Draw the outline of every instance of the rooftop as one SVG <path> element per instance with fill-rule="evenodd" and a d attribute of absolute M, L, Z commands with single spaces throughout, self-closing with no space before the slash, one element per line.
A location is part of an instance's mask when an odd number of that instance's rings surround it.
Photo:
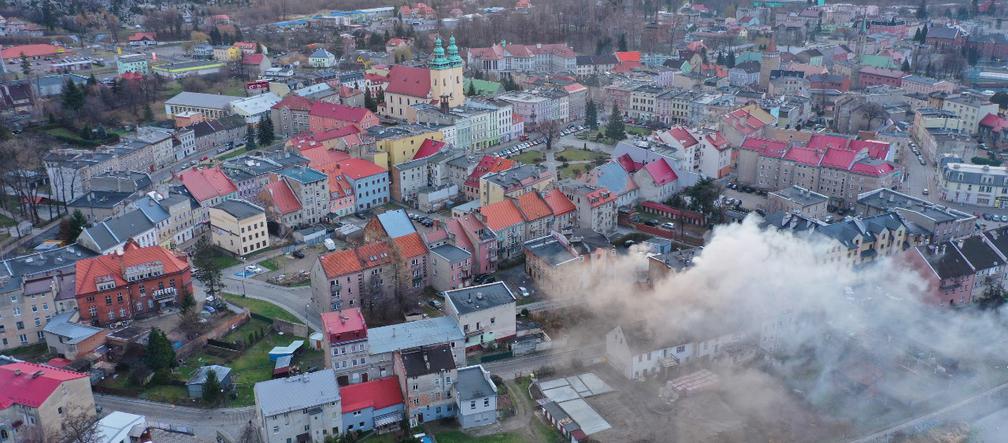
<path fill-rule="evenodd" d="M 454 306 L 457 312 L 461 315 L 467 314 L 503 305 L 516 303 L 516 299 L 511 291 L 504 282 L 494 282 L 492 283 L 446 291 L 444 293 L 446 300 Z"/>
<path fill-rule="evenodd" d="M 180 105 L 223 110 L 227 109 L 232 102 L 238 100 L 243 99 L 243 97 L 214 94 L 200 93 L 183 91 L 167 100 L 164 104 L 169 105 Z"/>
<path fill-rule="evenodd" d="M 374 355 L 450 342 L 464 340 L 464 335 L 455 320 L 449 317 L 436 317 L 416 321 L 369 329 L 368 333 L 370 353 Z"/>
<path fill-rule="evenodd" d="M 497 395 L 497 388 L 492 381 L 488 372 L 485 371 L 481 365 L 476 365 L 458 369 L 457 374 L 457 381 L 455 387 L 458 392 L 459 398 L 464 401 L 480 399 Z"/>
<path fill-rule="evenodd" d="M 406 377 L 418 377 L 443 371 L 448 371 L 456 369 L 454 357 L 448 344 L 439 344 L 439 345 L 402 352 L 401 356 L 405 374 Z"/>
<path fill-rule="evenodd" d="M 318 406 L 328 403 L 341 401 L 339 386 L 335 383 L 336 375 L 332 368 L 319 371 L 306 373 L 295 376 L 256 383 L 254 387 L 256 402 L 263 416 L 271 416 Z"/>
<path fill-rule="evenodd" d="M 212 207 L 221 210 L 236 218 L 238 220 L 243 220 L 260 214 L 264 214 L 264 209 L 245 200 L 239 199 L 234 199 L 230 200 L 227 200 Z"/>

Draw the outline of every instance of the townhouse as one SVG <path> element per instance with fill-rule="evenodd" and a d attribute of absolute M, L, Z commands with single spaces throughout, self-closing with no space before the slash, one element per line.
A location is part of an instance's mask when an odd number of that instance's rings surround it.
<path fill-rule="evenodd" d="M 270 117 L 276 134 L 281 137 L 290 137 L 307 132 L 310 130 L 309 119 L 309 115 L 312 108 L 312 101 L 304 97 L 294 94 L 287 94 L 280 101 L 273 105 L 270 111 Z"/>
<path fill-rule="evenodd" d="M 467 65 L 496 76 L 518 73 L 574 73 L 577 69 L 577 56 L 573 49 L 565 43 L 525 45 L 517 44 L 502 41 L 489 47 L 479 48 L 469 48 L 467 55 Z"/>
<path fill-rule="evenodd" d="M 502 200 L 508 197 L 516 197 L 534 190 L 542 192 L 553 184 L 556 180 L 555 172 L 542 165 L 522 165 L 517 167 L 503 171 L 484 175 L 479 180 L 480 191 L 479 198 L 482 205 L 488 205 Z"/>
<path fill-rule="evenodd" d="M 476 365 L 457 369 L 457 378 L 453 388 L 456 401 L 457 418 L 461 428 L 466 429 L 490 425 L 497 422 L 497 387 L 492 380 L 490 374 L 480 365 Z"/>
<path fill-rule="evenodd" d="M 395 353 L 393 372 L 398 378 L 406 406 L 406 414 L 409 418 L 411 427 L 435 420 L 456 416 L 457 411 L 452 389 L 454 381 L 457 380 L 457 366 L 449 346 L 443 344 L 429 347 Z"/>
<path fill-rule="evenodd" d="M 924 231 L 929 243 L 934 244 L 965 236 L 974 231 L 977 217 L 971 214 L 902 193 L 886 188 L 880 188 L 859 195 L 856 210 L 865 217 L 869 217 L 892 212 Z"/>
<path fill-rule="evenodd" d="M 308 113 L 308 130 L 312 132 L 320 132 L 333 129 L 340 129 L 351 125 L 361 131 L 363 131 L 379 124 L 378 117 L 366 108 L 349 106 L 323 102 L 313 102 L 310 107 Z"/>
<path fill-rule="evenodd" d="M 343 422 L 346 432 L 368 432 L 376 429 L 380 433 L 400 428 L 405 408 L 402 394 L 397 377 L 387 377 L 379 379 L 341 387 L 340 392 L 342 404 Z"/>
<path fill-rule="evenodd" d="M 577 227 L 605 234 L 615 231 L 617 215 L 617 196 L 603 187 L 577 183 L 564 183 L 561 188 L 563 192 L 576 208 Z"/>
<path fill-rule="evenodd" d="M 322 345 L 325 367 L 334 369 L 336 382 L 341 386 L 369 381 L 368 364 L 369 351 L 368 346 L 367 327 L 362 313 L 359 308 L 348 308 L 343 310 L 323 312 L 321 316 L 325 336 Z"/>
<path fill-rule="evenodd" d="M 309 163 L 309 159 L 297 153 L 286 150 L 277 150 L 273 151 L 259 151 L 255 154 L 243 155 L 226 160 L 219 166 L 222 173 L 234 184 L 237 189 L 233 196 L 258 204 L 265 203 L 260 199 L 261 191 L 266 185 L 276 180 L 277 176 L 282 176 L 281 171 L 289 169 L 294 170 L 302 169 Z"/>
<path fill-rule="evenodd" d="M 115 322 L 154 315 L 169 306 L 177 306 L 186 292 L 192 294 L 191 269 L 186 258 L 175 255 L 172 251 L 160 246 L 141 247 L 130 240 L 120 253 L 99 256 L 80 260 L 75 265 L 75 297 L 81 321 L 104 326 Z"/>
<path fill-rule="evenodd" d="M 680 366 L 694 362 L 707 362 L 729 355 L 745 338 L 742 334 L 728 333 L 716 331 L 717 327 L 700 328 L 690 331 L 681 328 L 677 331 L 671 331 L 659 337 L 639 326 L 620 325 L 606 333 L 606 360 L 612 367 L 629 380 L 644 380 L 651 377 L 657 377 L 675 370 Z"/>
<path fill-rule="evenodd" d="M 294 441 L 323 441 L 328 437 L 340 435 L 344 432 L 340 390 L 338 385 L 334 383 L 335 373 L 331 368 L 295 376 L 256 383 L 254 387 L 256 422 L 260 436 L 265 443 L 286 443 Z"/>
<path fill-rule="evenodd" d="M 1000 208 L 1008 207 L 1008 168 L 1001 166 L 978 165 L 969 163 L 942 161 L 938 183 L 939 196 L 945 201 L 989 207 Z"/>
<path fill-rule="evenodd" d="M 446 314 L 454 319 L 460 325 L 465 336 L 465 349 L 490 346 L 494 343 L 501 343 L 517 334 L 516 317 L 516 298 L 504 282 L 495 282 L 487 284 L 451 290 L 443 292 Z"/>
<path fill-rule="evenodd" d="M 270 241 L 267 226 L 266 210 L 243 199 L 230 199 L 208 208 L 208 214 L 211 236 L 211 243 L 239 257 L 243 257 L 269 247 Z"/>
<path fill-rule="evenodd" d="M 24 362 L 16 362 L 0 366 L 0 434 L 11 441 L 58 441 L 63 438 L 64 422 L 70 416 L 79 416 L 85 419 L 95 418 L 95 404 L 88 374 L 55 368 L 47 365 Z"/>

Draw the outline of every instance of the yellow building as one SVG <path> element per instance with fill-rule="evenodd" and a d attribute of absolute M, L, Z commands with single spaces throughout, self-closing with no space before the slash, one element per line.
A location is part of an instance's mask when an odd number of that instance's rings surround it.
<path fill-rule="evenodd" d="M 543 165 L 523 165 L 509 170 L 485 175 L 480 178 L 480 202 L 483 207 L 503 200 L 507 197 L 518 197 L 534 190 L 543 192 L 552 187 L 556 182 L 556 175 Z"/>
<path fill-rule="evenodd" d="M 226 47 L 220 46 L 213 48 L 213 58 L 216 60 L 226 62 L 233 62 L 239 60 L 243 52 L 237 47 L 233 46 Z"/>
<path fill-rule="evenodd" d="M 465 104 L 463 69 L 464 64 L 452 36 L 446 53 L 440 38 L 436 39 L 433 57 L 426 68 L 395 65 L 388 70 L 388 86 L 385 90 L 385 104 L 378 110 L 381 115 L 411 122 L 416 122 L 416 113 L 412 105 L 420 103 L 440 103 L 442 99 L 446 100 L 449 107 L 456 107 Z"/>
<path fill-rule="evenodd" d="M 209 213 L 212 243 L 238 256 L 244 256 L 269 247 L 269 238 L 267 230 L 267 221 L 264 209 L 245 200 L 236 199 L 225 201 L 209 208 Z"/>
<path fill-rule="evenodd" d="M 385 128 L 375 134 L 376 138 L 375 146 L 377 151 L 374 157 L 374 162 L 388 171 L 393 166 L 413 159 L 424 140 L 429 139 L 444 141 L 444 135 L 440 130 L 419 126 L 395 126 Z"/>

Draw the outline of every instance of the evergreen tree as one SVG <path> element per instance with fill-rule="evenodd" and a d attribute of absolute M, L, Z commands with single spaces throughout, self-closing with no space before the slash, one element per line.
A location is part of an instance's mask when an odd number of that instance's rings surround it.
<path fill-rule="evenodd" d="M 618 51 L 619 51 L 623 52 L 628 51 L 628 47 L 625 33 L 621 33 L 619 37 L 618 42 Z"/>
<path fill-rule="evenodd" d="M 97 81 L 93 73 L 89 76 L 89 77 L 87 81 L 87 86 L 92 87 L 97 85 Z"/>
<path fill-rule="evenodd" d="M 222 44 L 223 40 L 219 29 L 215 26 L 210 30 L 209 35 L 211 44 L 215 46 Z"/>
<path fill-rule="evenodd" d="M 370 88 L 365 88 L 364 97 L 364 107 L 374 112 L 378 111 L 377 110 L 377 105 L 375 100 L 371 93 Z"/>
<path fill-rule="evenodd" d="M 716 58 L 716 64 L 721 66 L 725 66 L 727 63 L 726 58 L 723 52 L 719 51 Z"/>
<path fill-rule="evenodd" d="M 978 50 L 974 47 L 969 47 L 966 55 L 967 61 L 970 66 L 975 66 L 979 60 L 979 55 Z"/>
<path fill-rule="evenodd" d="M 270 146 L 273 142 L 275 138 L 274 130 L 272 122 L 270 118 L 262 118 L 258 127 L 258 137 L 259 145 L 265 147 Z"/>
<path fill-rule="evenodd" d="M 465 93 L 466 96 L 472 97 L 477 95 L 477 92 L 473 81 L 470 80 L 469 86 L 468 87 Z"/>
<path fill-rule="evenodd" d="M 216 404 L 222 395 L 220 382 L 215 371 L 207 369 L 206 380 L 203 385 L 202 397 L 205 402 L 209 404 Z"/>
<path fill-rule="evenodd" d="M 734 52 L 734 50 L 730 50 L 727 56 L 726 60 L 726 64 L 728 68 L 734 68 L 736 64 L 736 56 Z"/>
<path fill-rule="evenodd" d="M 170 369 L 175 363 L 175 352 L 170 342 L 164 333 L 161 329 L 153 328 L 150 333 L 147 346 L 144 355 L 144 361 L 150 369 L 156 372 Z"/>
<path fill-rule="evenodd" d="M 904 59 L 902 64 L 901 69 L 903 72 L 907 73 L 911 72 L 911 67 L 908 59 Z"/>
<path fill-rule="evenodd" d="M 607 138 L 618 141 L 626 138 L 625 131 L 625 126 L 618 108 L 614 102 L 606 129 L 605 134 Z"/>
<path fill-rule="evenodd" d="M 79 111 L 84 106 L 84 93 L 72 80 L 68 78 L 64 86 L 61 96 L 62 106 L 66 109 L 75 112 Z"/>
<path fill-rule="evenodd" d="M 20 64 L 22 73 L 26 78 L 30 75 L 32 68 L 31 63 L 23 52 L 20 57 Z"/>
<path fill-rule="evenodd" d="M 195 300 L 192 293 L 183 286 L 181 290 L 182 294 L 180 300 L 180 309 L 183 314 L 190 312 L 196 304 Z"/>
<path fill-rule="evenodd" d="M 154 120 L 154 117 L 153 112 L 150 106 L 150 104 L 146 104 L 144 110 L 143 118 L 145 122 L 150 122 Z"/>
<path fill-rule="evenodd" d="M 595 103 L 593 100 L 589 99 L 586 104 L 585 111 L 585 126 L 593 130 L 598 128 L 598 123 L 597 108 Z"/>
<path fill-rule="evenodd" d="M 247 125 L 246 138 L 246 150 L 253 150 L 257 147 L 256 140 L 256 134 L 251 125 Z"/>
<path fill-rule="evenodd" d="M 913 37 L 913 41 L 917 42 L 921 42 L 921 37 L 922 33 L 921 32 L 921 28 L 917 28 Z"/>

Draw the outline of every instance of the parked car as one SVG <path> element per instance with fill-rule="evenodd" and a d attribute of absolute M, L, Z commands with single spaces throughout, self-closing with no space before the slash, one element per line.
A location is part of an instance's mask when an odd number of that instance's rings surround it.
<path fill-rule="evenodd" d="M 528 297 L 531 295 L 529 291 L 526 287 L 518 287 L 519 291 L 522 297 Z"/>
<path fill-rule="evenodd" d="M 929 195 L 929 191 L 928 188 L 924 188 L 922 192 L 922 194 L 926 196 Z"/>
<path fill-rule="evenodd" d="M 661 224 L 661 227 L 665 229 L 670 230 L 675 229 L 675 224 L 671 222 L 666 222 Z"/>
<path fill-rule="evenodd" d="M 649 219 L 644 222 L 645 225 L 654 227 L 658 225 L 658 222 L 654 220 Z"/>
<path fill-rule="evenodd" d="M 296 258 L 301 259 L 305 258 L 305 255 L 303 251 L 299 250 L 296 250 L 292 252 L 292 256 Z"/>
<path fill-rule="evenodd" d="M 428 303 L 430 306 L 436 309 L 440 309 L 443 305 L 442 301 L 431 299 Z"/>

